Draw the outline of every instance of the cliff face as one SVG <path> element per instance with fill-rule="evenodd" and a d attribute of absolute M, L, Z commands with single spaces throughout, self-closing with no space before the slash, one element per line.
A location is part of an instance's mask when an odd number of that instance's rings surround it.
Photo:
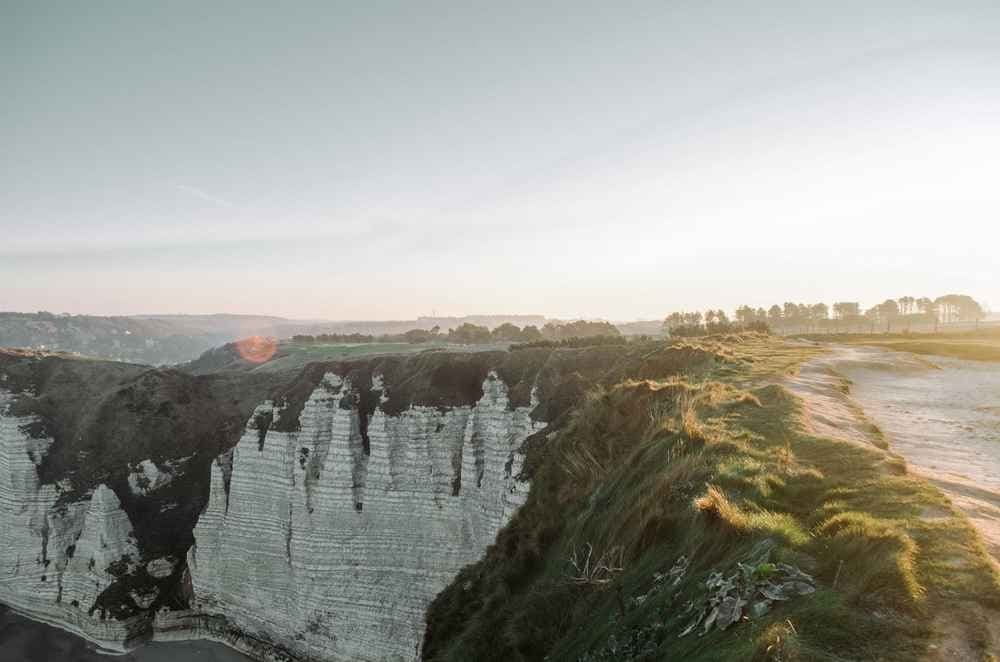
<path fill-rule="evenodd" d="M 516 479 L 523 458 L 518 450 L 525 438 L 543 424 L 530 421 L 530 406 L 510 408 L 506 385 L 493 373 L 482 382 L 483 396 L 472 405 L 443 408 L 415 406 L 390 416 L 377 406 L 367 422 L 355 404 L 356 394 L 349 381 L 329 372 L 305 402 L 298 432 L 279 432 L 262 426 L 278 412 L 271 401 L 259 406 L 234 451 L 213 465 L 211 499 L 195 530 L 195 543 L 188 556 L 197 611 L 225 616 L 230 625 L 256 638 L 277 642 L 296 657 L 329 660 L 418 660 L 426 606 L 463 566 L 476 560 L 524 499 L 527 486 Z M 372 386 L 381 400 L 387 397 L 377 375 Z"/>
<path fill-rule="evenodd" d="M 66 627 L 109 648 L 122 650 L 148 637 L 154 609 L 184 606 L 180 586 L 181 562 L 191 542 L 191 531 L 206 498 L 210 462 L 226 444 L 224 430 L 245 418 L 237 405 L 238 388 L 226 403 L 216 401 L 209 380 L 196 380 L 176 373 L 149 371 L 139 366 L 82 361 L 37 354 L 0 352 L 0 525 L 5 537 L 0 549 L 0 600 L 32 617 Z"/>
<path fill-rule="evenodd" d="M 28 417 L 0 416 L 0 522 L 6 541 L 0 548 L 0 599 L 18 609 L 41 619 L 69 627 L 93 639 L 124 648 L 143 628 L 136 618 L 108 619 L 109 606 L 97 600 L 120 576 L 134 572 L 139 559 L 134 530 L 116 495 L 104 484 L 99 485 L 88 499 L 67 503 L 59 503 L 60 485 L 39 484 L 37 470 L 50 448 L 53 440 L 32 438 L 25 430 L 35 421 Z M 156 597 L 155 593 L 142 591 L 137 587 L 133 600 L 142 601 Z M 0 390 L 0 412 L 10 405 L 11 394 Z"/>
<path fill-rule="evenodd" d="M 545 349 L 465 354 L 437 353 L 311 365 L 296 374 L 194 376 L 175 371 L 0 351 L 0 523 L 7 541 L 0 549 L 0 600 L 24 613 L 76 631 L 110 648 L 125 649 L 149 639 L 215 637 L 262 659 L 343 660 L 419 660 L 427 605 L 465 565 L 476 562 L 527 496 L 523 449 L 544 444 L 545 426 L 558 426 L 590 386 L 707 359 L 681 350 L 613 347 L 576 350 Z"/>

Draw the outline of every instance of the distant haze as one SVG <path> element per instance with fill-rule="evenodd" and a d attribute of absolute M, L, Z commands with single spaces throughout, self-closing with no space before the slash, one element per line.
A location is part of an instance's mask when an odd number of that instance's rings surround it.
<path fill-rule="evenodd" d="M 934 296 L 959 291 L 1000 308 L 1000 74 L 1000 2 L 690 2 L 608 3 L 365 2 L 265 3 L 231 2 L 0 2 L 0 309 L 102 314 L 228 312 L 339 319 L 411 319 L 417 316 L 520 312 L 560 317 L 659 318 L 670 310 L 807 301 L 859 300 L 865 307 L 890 296 Z"/>

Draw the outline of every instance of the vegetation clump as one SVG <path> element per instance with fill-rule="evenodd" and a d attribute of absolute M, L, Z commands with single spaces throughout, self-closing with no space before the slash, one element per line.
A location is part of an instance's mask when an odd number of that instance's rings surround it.
<path fill-rule="evenodd" d="M 597 337 L 621 337 L 619 330 L 610 322 L 578 320 L 570 322 L 548 322 L 540 329 L 534 325 L 527 325 L 522 328 L 508 322 L 503 323 L 494 328 L 466 322 L 444 332 L 437 325 L 430 329 L 412 329 L 403 333 L 375 335 L 355 333 L 345 334 L 330 333 L 315 335 L 300 334 L 292 337 L 292 342 L 301 344 L 314 343 L 368 344 L 375 343 L 416 343 L 445 342 L 462 345 L 512 342 L 531 343 L 546 341 L 558 342 Z"/>
<path fill-rule="evenodd" d="M 598 336 L 572 337 L 559 340 L 540 340 L 513 345 L 512 350 L 535 348 L 575 348 L 608 345 L 623 345 L 629 342 L 644 342 L 650 340 L 646 337 L 630 338 L 619 335 L 602 335 Z"/>

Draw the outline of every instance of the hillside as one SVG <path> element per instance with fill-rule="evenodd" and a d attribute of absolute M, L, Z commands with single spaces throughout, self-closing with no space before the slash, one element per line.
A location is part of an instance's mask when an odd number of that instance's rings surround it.
<path fill-rule="evenodd" d="M 735 342 L 706 341 L 713 351 L 728 358 L 706 374 L 618 383 L 595 391 L 542 443 L 530 448 L 523 472 L 534 482 L 530 498 L 479 563 L 465 569 L 429 608 L 424 653 L 426 660 L 742 660 L 993 660 L 1000 649 L 1000 575 L 968 521 L 933 487 L 913 476 L 876 432 L 862 441 L 823 435 L 808 424 L 802 402 L 782 386 L 789 371 L 817 349 L 746 337 Z"/>
<path fill-rule="evenodd" d="M 196 357 L 208 349 L 243 336 L 257 334 L 272 335 L 283 332 L 289 321 L 276 318 L 229 316 L 187 316 L 109 317 L 82 315 L 56 315 L 49 313 L 20 313 L 2 312 L 0 316 L 0 347 L 19 348 L 67 352 L 97 358 L 157 365 L 179 363 Z"/>

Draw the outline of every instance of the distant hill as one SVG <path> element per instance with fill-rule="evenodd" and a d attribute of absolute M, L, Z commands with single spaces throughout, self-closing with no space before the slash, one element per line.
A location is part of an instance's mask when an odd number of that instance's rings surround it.
<path fill-rule="evenodd" d="M 444 316 L 438 317 L 422 316 L 414 320 L 376 321 L 352 321 L 328 322 L 322 333 L 356 333 L 372 335 L 398 334 L 413 329 L 430 330 L 437 326 L 443 333 L 467 323 L 492 329 L 506 323 L 521 327 L 532 325 L 541 328 L 550 319 L 539 315 L 469 315 L 467 316 Z"/>
<path fill-rule="evenodd" d="M 206 351 L 249 336 L 267 336 L 289 338 L 297 334 L 354 333 L 375 335 L 400 334 L 412 329 L 431 329 L 436 326 L 443 332 L 467 323 L 494 328 L 504 323 L 541 326 L 547 321 L 545 317 L 533 315 L 482 315 L 458 317 L 423 317 L 413 320 L 375 321 L 294 320 L 275 316 L 218 314 L 206 315 L 157 314 L 133 316 L 104 316 L 9 312 L 0 312 L 0 347 L 61 351 L 98 358 L 155 365 L 178 364 L 198 358 Z"/>
<path fill-rule="evenodd" d="M 257 334 L 291 325 L 297 326 L 310 324 L 310 322 L 301 322 L 273 316 L 219 314 L 195 315 L 164 314 L 166 315 L 137 315 L 126 318 L 167 323 L 177 329 L 194 334 L 234 333 L 238 335 Z"/>
<path fill-rule="evenodd" d="M 269 334 L 276 330 L 276 323 L 265 324 L 256 318 L 241 321 L 233 319 L 212 319 L 216 316 L 174 318 L 170 316 L 148 317 L 108 317 L 84 315 L 57 315 L 45 312 L 33 313 L 16 313 L 0 312 L 0 347 L 14 347 L 68 352 L 92 357 L 157 365 L 177 363 L 192 359 L 208 349 L 243 335 Z"/>

